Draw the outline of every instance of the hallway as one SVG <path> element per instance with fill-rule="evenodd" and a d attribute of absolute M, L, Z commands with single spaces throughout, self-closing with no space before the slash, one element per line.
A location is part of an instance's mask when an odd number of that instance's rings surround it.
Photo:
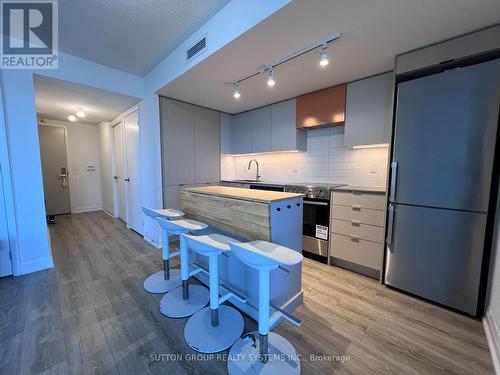
<path fill-rule="evenodd" d="M 151 295 L 143 290 L 142 284 L 146 276 L 158 270 L 160 265 L 160 252 L 145 243 L 141 237 L 101 211 L 61 216 L 50 230 L 55 268 L 21 277 L 0 279 L 0 374 L 116 374 L 162 373 L 167 374 L 226 374 L 226 363 L 219 358 L 187 360 L 194 352 L 184 343 L 183 330 L 186 319 L 167 319 L 160 314 L 158 306 L 161 295 Z M 304 323 L 299 330 L 285 322 L 276 330 L 291 341 L 302 357 L 302 370 L 304 374 L 350 373 L 354 374 L 379 373 L 473 373 L 493 374 L 492 364 L 481 322 L 454 313 L 393 291 L 367 278 L 305 259 L 303 283 L 305 302 L 295 313 Z M 255 329 L 255 323 L 247 318 L 245 332 Z M 178 357 L 173 358 L 159 355 L 174 352 Z"/>

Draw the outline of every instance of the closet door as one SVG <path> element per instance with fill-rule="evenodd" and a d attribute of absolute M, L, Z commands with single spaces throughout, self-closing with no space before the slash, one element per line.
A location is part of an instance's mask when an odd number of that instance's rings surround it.
<path fill-rule="evenodd" d="M 163 185 L 195 184 L 195 145 L 194 122 L 194 106 L 189 104 L 165 98 L 161 98 L 161 132 L 162 154 L 163 176 Z"/>
<path fill-rule="evenodd" d="M 140 159 L 139 130 L 138 111 L 135 110 L 124 117 L 124 124 L 126 144 L 126 177 L 125 182 L 128 211 L 128 226 L 137 232 L 142 234 L 142 214 L 140 190 Z"/>
<path fill-rule="evenodd" d="M 220 181 L 220 125 L 219 112 L 205 108 L 194 106 L 195 142 L 195 179 L 196 184 L 216 183 Z"/>

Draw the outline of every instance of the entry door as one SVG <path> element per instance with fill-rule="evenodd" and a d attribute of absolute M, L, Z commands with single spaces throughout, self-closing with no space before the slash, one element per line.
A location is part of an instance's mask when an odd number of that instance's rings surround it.
<path fill-rule="evenodd" d="M 2 172 L 0 167 L 0 277 L 6 276 L 12 274 L 12 265 L 10 255 L 9 233 L 8 232 L 6 212 L 5 203 L 5 198 L 3 189 Z"/>
<path fill-rule="evenodd" d="M 139 145 L 139 134 L 138 111 L 133 111 L 124 118 L 126 144 L 126 175 L 127 203 L 129 210 L 129 214 L 127 223 L 129 227 L 137 232 L 142 234 L 142 213 L 140 191 L 140 168 Z"/>
<path fill-rule="evenodd" d="M 113 129 L 114 139 L 115 165 L 115 172 L 114 181 L 116 188 L 118 204 L 118 217 L 127 222 L 126 217 L 125 190 L 124 158 L 123 139 L 123 125 L 120 121 Z"/>
<path fill-rule="evenodd" d="M 46 215 L 53 215 L 66 214 L 71 212 L 67 161 L 66 138 L 66 131 L 64 127 L 39 125 L 39 138 L 42 168 Z"/>

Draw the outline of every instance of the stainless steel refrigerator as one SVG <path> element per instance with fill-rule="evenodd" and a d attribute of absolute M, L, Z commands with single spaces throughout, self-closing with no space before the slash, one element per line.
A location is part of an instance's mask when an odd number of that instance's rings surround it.
<path fill-rule="evenodd" d="M 385 284 L 472 315 L 477 314 L 488 211 L 493 173 L 495 148 L 499 118 L 500 94 L 500 59 L 456 68 L 431 75 L 398 83 L 395 117 L 388 212 L 385 272 Z"/>

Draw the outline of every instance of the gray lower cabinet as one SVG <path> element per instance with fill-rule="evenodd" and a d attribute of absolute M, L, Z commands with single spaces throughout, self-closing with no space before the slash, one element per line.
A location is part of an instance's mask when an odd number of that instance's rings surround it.
<path fill-rule="evenodd" d="M 271 147 L 272 151 L 283 151 L 296 150 L 305 151 L 307 147 L 307 134 L 305 130 L 299 129 L 296 128 L 296 99 L 289 100 L 274 104 L 271 107 L 271 121 L 272 125 L 271 140 L 272 144 Z"/>
<path fill-rule="evenodd" d="M 232 153 L 237 154 L 243 154 L 252 152 L 252 116 L 251 112 L 246 112 L 233 116 L 231 138 L 232 149 Z"/>
<path fill-rule="evenodd" d="M 331 218 L 330 253 L 332 264 L 375 278 L 379 278 L 382 265 L 384 241 L 385 193 L 353 191 L 333 191 L 332 195 Z"/>
<path fill-rule="evenodd" d="M 261 152 L 268 152 L 272 150 L 271 145 L 271 106 L 265 106 L 252 111 L 250 113 L 252 124 L 251 128 L 252 130 L 252 137 L 251 146 L 252 152 L 256 153 Z"/>
<path fill-rule="evenodd" d="M 220 125 L 219 112 L 217 111 L 195 106 L 194 109 L 194 131 L 195 153 L 195 184 L 202 184 L 219 182 L 220 178 Z"/>
<path fill-rule="evenodd" d="M 179 202 L 178 193 L 183 186 L 189 186 L 218 183 L 220 179 L 220 123 L 219 112 L 170 99 L 161 97 L 160 103 L 161 121 L 161 136 L 163 189 L 164 207 L 179 208 Z"/>
<path fill-rule="evenodd" d="M 164 185 L 190 184 L 195 184 L 195 153 L 194 130 L 194 114 L 193 105 L 165 98 L 161 98 L 161 137 L 163 182 Z"/>
<path fill-rule="evenodd" d="M 345 130 L 344 133 L 344 146 L 350 146 L 389 143 L 392 114 L 393 80 L 393 72 L 388 73 L 353 82 L 347 85 Z"/>

